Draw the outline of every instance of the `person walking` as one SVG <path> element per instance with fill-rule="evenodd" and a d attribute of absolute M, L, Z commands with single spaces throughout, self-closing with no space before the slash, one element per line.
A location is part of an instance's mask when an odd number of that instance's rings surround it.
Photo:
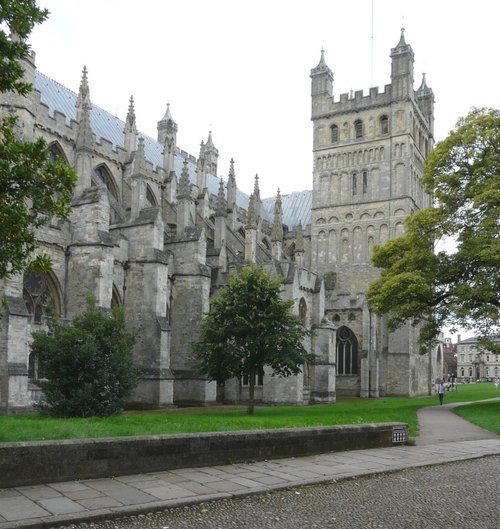
<path fill-rule="evenodd" d="M 437 390 L 440 405 L 444 404 L 443 403 L 445 391 L 446 390 L 445 387 L 444 383 L 441 379 L 441 381 L 438 385 Z"/>

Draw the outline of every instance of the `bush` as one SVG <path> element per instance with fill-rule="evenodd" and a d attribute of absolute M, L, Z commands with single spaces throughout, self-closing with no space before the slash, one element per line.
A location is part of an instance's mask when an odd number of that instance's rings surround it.
<path fill-rule="evenodd" d="M 61 417 L 73 417 L 108 416 L 122 411 L 125 401 L 139 381 L 139 369 L 134 363 L 132 352 L 135 341 L 135 334 L 126 329 L 123 310 L 116 309 L 110 314 L 106 314 L 96 306 L 94 300 L 89 300 L 87 310 L 82 314 L 74 318 L 71 324 L 65 325 L 54 319 L 50 321 L 48 331 L 37 331 L 33 333 L 32 352 L 38 357 L 40 369 L 44 378 L 39 384 L 44 393 L 44 398 L 38 406 L 41 410 L 51 415 Z"/>

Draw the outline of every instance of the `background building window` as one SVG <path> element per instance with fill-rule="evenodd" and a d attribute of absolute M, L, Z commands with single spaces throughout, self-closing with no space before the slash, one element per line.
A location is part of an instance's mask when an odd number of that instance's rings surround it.
<path fill-rule="evenodd" d="M 261 368 L 259 368 L 258 372 L 255 376 L 255 387 L 262 386 L 263 386 L 264 370 L 262 366 Z M 242 386 L 249 386 L 249 376 L 245 374 L 242 378 Z"/>

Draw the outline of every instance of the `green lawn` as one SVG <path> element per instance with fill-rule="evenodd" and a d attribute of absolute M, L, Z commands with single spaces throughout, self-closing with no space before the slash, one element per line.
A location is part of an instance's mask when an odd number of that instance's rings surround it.
<path fill-rule="evenodd" d="M 121 415 L 102 419 L 98 418 L 82 419 L 54 419 L 35 413 L 4 416 L 0 416 L 0 442 L 19 441 L 145 435 L 275 428 L 382 422 L 404 422 L 409 424 L 411 437 L 417 434 L 417 424 L 416 413 L 419 408 L 438 404 L 436 395 L 432 397 L 364 399 L 357 398 L 341 399 L 334 405 L 324 405 L 297 407 L 257 407 L 253 416 L 247 416 L 245 407 L 226 407 L 202 409 L 184 409 L 150 412 L 127 412 Z M 458 391 L 446 394 L 445 402 L 473 401 L 500 396 L 500 391 L 495 391 L 493 383 L 460 385 Z M 490 419 L 485 418 L 483 427 L 487 428 L 489 423 L 498 421 L 498 414 L 493 406 L 475 405 L 483 410 L 486 417 L 490 414 Z"/>
<path fill-rule="evenodd" d="M 493 401 L 466 405 L 455 409 L 455 413 L 470 422 L 482 428 L 490 431 L 500 436 L 500 401 Z M 500 391 L 498 391 L 496 396 L 500 396 Z"/>

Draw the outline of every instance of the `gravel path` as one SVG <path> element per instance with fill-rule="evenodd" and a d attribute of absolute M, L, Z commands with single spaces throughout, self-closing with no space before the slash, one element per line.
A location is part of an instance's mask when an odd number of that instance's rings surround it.
<path fill-rule="evenodd" d="M 409 469 L 389 474 L 381 474 L 322 485 L 315 485 L 287 490 L 172 509 L 157 513 L 89 524 L 66 526 L 75 528 L 110 529 L 287 529 L 299 528 L 340 529 L 498 529 L 500 525 L 500 455 L 434 466 Z"/>

